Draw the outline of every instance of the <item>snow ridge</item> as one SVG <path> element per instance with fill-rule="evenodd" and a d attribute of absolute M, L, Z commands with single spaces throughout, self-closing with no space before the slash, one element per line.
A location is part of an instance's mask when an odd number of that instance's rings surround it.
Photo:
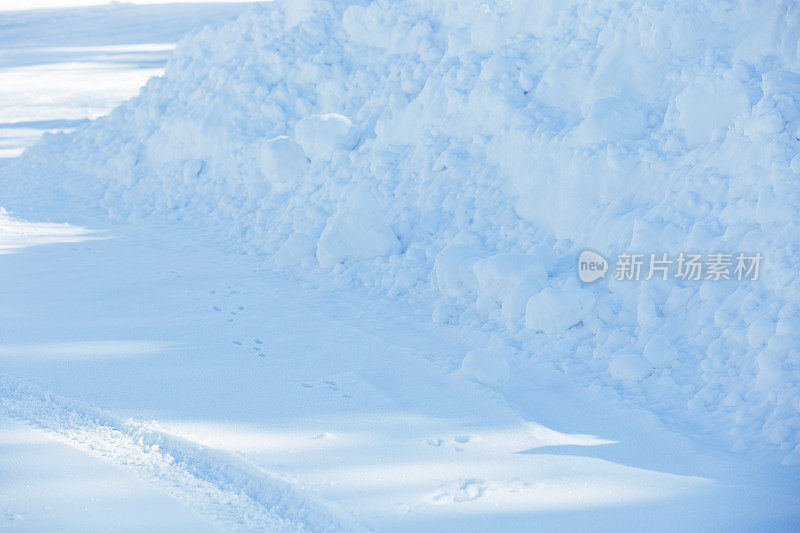
<path fill-rule="evenodd" d="M 213 521 L 225 530 L 240 531 L 354 531 L 362 530 L 351 518 L 331 504 L 298 492 L 297 488 L 230 453 L 210 449 L 184 438 L 172 434 L 150 422 L 121 418 L 82 402 L 58 395 L 4 375 L 0 375 L 0 405 L 6 414 L 43 429 L 72 445 L 108 460 L 163 488 L 175 498 Z"/>

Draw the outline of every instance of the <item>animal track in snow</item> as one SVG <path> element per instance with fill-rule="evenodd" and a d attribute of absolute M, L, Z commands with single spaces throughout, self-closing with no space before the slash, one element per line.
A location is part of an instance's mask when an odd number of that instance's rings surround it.
<path fill-rule="evenodd" d="M 473 501 L 481 497 L 487 489 L 487 484 L 483 479 L 471 478 L 452 482 L 440 488 L 440 490 L 429 496 L 428 501 L 434 504 L 449 504 L 463 502 Z"/>
<path fill-rule="evenodd" d="M 333 392 L 339 392 L 339 385 L 337 381 L 328 379 L 325 379 L 314 382 L 301 382 L 301 386 L 308 389 L 312 389 L 317 388 L 316 385 L 319 385 Z M 349 393 L 341 393 L 340 396 L 347 399 L 352 399 L 353 395 Z"/>

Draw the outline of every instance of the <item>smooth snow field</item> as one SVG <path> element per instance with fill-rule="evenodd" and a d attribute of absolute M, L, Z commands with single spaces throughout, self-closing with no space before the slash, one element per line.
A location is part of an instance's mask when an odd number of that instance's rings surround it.
<path fill-rule="evenodd" d="M 0 2 L 0 530 L 33 532 L 266 531 L 544 531 L 800 531 L 800 10 L 795 2 L 440 0 L 102 3 L 94 0 Z"/>

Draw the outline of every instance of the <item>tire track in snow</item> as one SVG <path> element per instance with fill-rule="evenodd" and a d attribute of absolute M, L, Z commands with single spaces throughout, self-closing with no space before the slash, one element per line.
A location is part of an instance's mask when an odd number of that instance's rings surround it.
<path fill-rule="evenodd" d="M 311 498 L 289 483 L 262 470 L 234 454 L 204 447 L 187 439 L 169 434 L 148 422 L 118 417 L 83 402 L 61 396 L 0 374 L 0 407 L 6 415 L 44 430 L 59 440 L 123 468 L 159 487 L 183 504 L 199 513 L 225 531 L 358 531 L 362 529 L 344 512 L 323 501 Z"/>

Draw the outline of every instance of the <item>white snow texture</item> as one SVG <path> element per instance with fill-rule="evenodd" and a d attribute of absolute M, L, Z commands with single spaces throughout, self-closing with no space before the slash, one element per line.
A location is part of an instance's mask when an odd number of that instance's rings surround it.
<path fill-rule="evenodd" d="M 501 384 L 508 374 L 506 358 L 535 356 L 620 393 L 688 427 L 705 424 L 738 451 L 776 446 L 787 465 L 800 457 L 800 79 L 800 5 L 790 0 L 722 2 L 615 0 L 522 2 L 509 0 L 329 2 L 319 1 L 258 5 L 236 21 L 214 30 L 206 28 L 182 39 L 163 77 L 151 79 L 138 97 L 70 134 L 50 135 L 7 167 L 1 189 L 23 195 L 34 185 L 55 199 L 90 203 L 125 221 L 153 217 L 216 228 L 235 239 L 241 249 L 273 258 L 276 265 L 309 279 L 429 304 L 436 321 L 479 324 L 517 341 L 518 355 L 472 353 L 462 368 L 487 384 Z M 759 252 L 766 258 L 760 280 L 750 282 L 600 282 L 582 287 L 576 278 L 575 257 L 587 247 L 611 257 L 620 252 Z"/>

